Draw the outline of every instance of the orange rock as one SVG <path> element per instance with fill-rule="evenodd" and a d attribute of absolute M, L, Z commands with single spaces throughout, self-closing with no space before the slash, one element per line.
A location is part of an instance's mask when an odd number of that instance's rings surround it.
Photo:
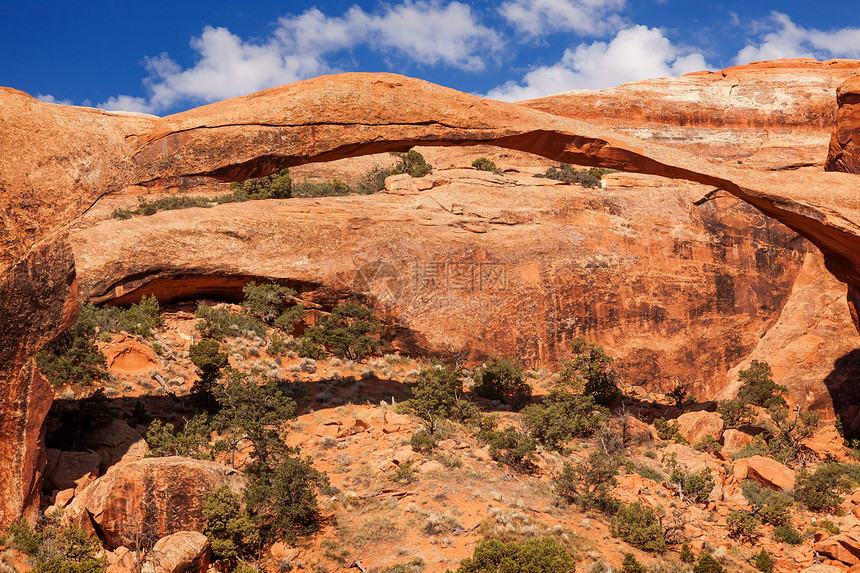
<path fill-rule="evenodd" d="M 707 436 L 712 436 L 718 441 L 722 438 L 723 428 L 723 421 L 721 415 L 713 412 L 701 411 L 685 413 L 679 416 L 676 420 L 678 424 L 678 433 L 689 443 L 694 445 L 700 442 Z"/>
<path fill-rule="evenodd" d="M 779 490 L 794 490 L 795 472 L 777 461 L 763 456 L 752 456 L 733 462 L 734 478 L 739 482 L 745 479 L 751 479 L 764 486 Z"/>
<path fill-rule="evenodd" d="M 238 494 L 245 486 L 245 477 L 239 471 L 211 462 L 179 457 L 149 458 L 114 467 L 75 497 L 66 510 L 66 515 L 81 526 L 87 528 L 97 527 L 108 546 L 115 547 L 122 545 L 133 547 L 139 533 L 161 537 L 181 531 L 203 531 L 204 523 L 201 504 L 203 495 L 225 485 Z"/>
<path fill-rule="evenodd" d="M 50 458 L 55 458 L 54 463 L 46 467 L 45 480 L 47 487 L 59 490 L 72 489 L 78 492 L 91 483 L 99 476 L 100 456 L 92 452 L 58 451 L 49 451 Z"/>
<path fill-rule="evenodd" d="M 819 553 L 847 565 L 855 565 L 860 564 L 860 533 L 852 532 L 854 533 L 842 533 L 826 538 L 819 542 L 815 542 L 814 549 Z"/>
<path fill-rule="evenodd" d="M 818 456 L 820 460 L 835 459 L 845 459 L 846 454 L 845 451 L 844 441 L 835 427 L 829 424 L 824 424 L 816 430 L 812 436 L 803 441 L 803 444 Z"/>
<path fill-rule="evenodd" d="M 741 430 L 733 428 L 724 430 L 723 435 L 723 451 L 729 454 L 736 452 L 751 441 L 754 436 Z"/>
<path fill-rule="evenodd" d="M 831 139 L 825 169 L 832 171 L 839 171 L 851 173 L 860 173 L 860 75 L 855 75 L 842 83 L 837 90 L 838 111 L 836 116 L 835 127 Z"/>
<path fill-rule="evenodd" d="M 159 360 L 152 348 L 133 339 L 127 339 L 104 349 L 103 353 L 106 357 L 108 366 L 111 371 L 122 374 L 134 374 L 146 372 L 158 367 Z"/>
<path fill-rule="evenodd" d="M 209 567 L 210 559 L 210 545 L 206 536 L 199 532 L 193 531 L 182 531 L 159 539 L 153 547 L 151 558 L 144 563 L 142 573 L 206 573 Z"/>

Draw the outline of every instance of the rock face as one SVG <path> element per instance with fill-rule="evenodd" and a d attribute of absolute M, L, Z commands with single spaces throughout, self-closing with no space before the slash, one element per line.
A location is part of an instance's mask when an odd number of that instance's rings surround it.
<path fill-rule="evenodd" d="M 831 140 L 825 169 L 832 171 L 839 171 L 851 173 L 860 173 L 860 75 L 849 78 L 837 89 L 837 99 L 839 107 Z"/>
<path fill-rule="evenodd" d="M 848 565 L 855 565 L 860 563 L 860 533 L 850 532 L 828 537 L 816 543 L 814 549 L 819 553 Z"/>
<path fill-rule="evenodd" d="M 143 573 L 204 573 L 208 570 L 210 559 L 210 545 L 208 539 L 202 533 L 191 531 L 182 531 L 159 539 L 153 547 L 154 558 L 145 563 L 142 570 Z"/>
<path fill-rule="evenodd" d="M 149 458 L 114 467 L 79 494 L 68 507 L 66 515 L 81 526 L 87 528 L 96 527 L 100 536 L 112 547 L 124 546 L 135 547 L 141 536 L 161 537 L 182 531 L 203 531 L 205 524 L 202 514 L 202 496 L 225 485 L 238 494 L 245 487 L 245 477 L 238 471 L 216 463 L 179 457 L 160 458 Z"/>
<path fill-rule="evenodd" d="M 703 411 L 697 412 L 690 412 L 683 414 L 676 419 L 678 424 L 678 433 L 689 443 L 694 445 L 700 442 L 708 436 L 712 436 L 718 441 L 722 438 L 723 430 L 723 417 L 716 413 Z"/>
<path fill-rule="evenodd" d="M 857 186 L 854 174 L 809 171 L 756 172 L 741 165 L 712 163 L 698 155 L 631 137 L 610 125 L 598 126 L 512 104 L 489 101 L 417 80 L 389 74 L 347 74 L 323 77 L 276 88 L 163 118 L 44 104 L 17 90 L 0 88 L 3 128 L 0 133 L 0 240 L 0 380 L 0 450 L 10 463 L 0 467 L 0 524 L 10 522 L 29 505 L 40 471 L 38 440 L 40 421 L 31 401 L 40 391 L 31 356 L 75 318 L 74 265 L 66 238 L 67 226 L 101 197 L 135 186 L 168 186 L 189 177 L 213 177 L 231 181 L 271 173 L 278 168 L 357 155 L 407 149 L 415 145 L 460 145 L 491 144 L 540 155 L 552 160 L 685 179 L 727 191 L 811 240 L 825 255 L 826 268 L 849 286 L 849 301 L 860 301 L 860 216 L 860 201 L 850 192 Z"/>
<path fill-rule="evenodd" d="M 751 479 L 764 486 L 779 490 L 794 490 L 795 472 L 777 461 L 763 456 L 752 456 L 734 461 L 734 475 L 739 482 L 744 479 Z"/>

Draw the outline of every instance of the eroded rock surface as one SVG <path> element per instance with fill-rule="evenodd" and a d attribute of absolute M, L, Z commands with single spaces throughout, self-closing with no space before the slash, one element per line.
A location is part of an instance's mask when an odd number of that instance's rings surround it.
<path fill-rule="evenodd" d="M 853 173 L 860 173 L 860 74 L 850 78 L 840 85 L 837 91 L 837 99 L 839 107 L 831 140 L 825 169 L 833 171 L 839 171 Z"/>

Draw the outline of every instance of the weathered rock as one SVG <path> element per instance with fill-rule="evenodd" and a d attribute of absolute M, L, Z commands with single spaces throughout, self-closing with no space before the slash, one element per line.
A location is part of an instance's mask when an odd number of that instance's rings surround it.
<path fill-rule="evenodd" d="M 723 446 L 722 451 L 730 455 L 736 452 L 751 441 L 755 437 L 751 434 L 739 429 L 732 428 L 724 430 L 723 435 Z"/>
<path fill-rule="evenodd" d="M 114 467 L 79 494 L 68 507 L 66 515 L 83 527 L 97 527 L 100 535 L 110 547 L 125 545 L 134 548 L 140 535 L 161 537 L 181 531 L 203 531 L 205 524 L 202 515 L 201 496 L 225 485 L 238 494 L 245 487 L 245 478 L 239 471 L 215 463 L 179 457 L 160 458 L 149 458 Z"/>
<path fill-rule="evenodd" d="M 837 90 L 837 99 L 839 108 L 836 116 L 835 127 L 831 139 L 825 169 L 832 171 L 839 171 L 851 173 L 860 173 L 860 75 L 855 75 L 840 85 Z"/>
<path fill-rule="evenodd" d="M 111 371 L 122 374 L 135 374 L 149 371 L 157 367 L 159 362 L 157 356 L 150 346 L 141 343 L 134 339 L 127 339 L 112 345 L 105 349 L 104 354 Z"/>
<path fill-rule="evenodd" d="M 100 472 L 104 473 L 112 466 L 144 459 L 149 452 L 149 448 L 141 432 L 129 426 L 123 419 L 113 419 L 109 424 L 94 431 L 88 438 L 95 447 L 97 453 L 101 459 Z"/>
<path fill-rule="evenodd" d="M 689 443 L 694 445 L 700 442 L 708 436 L 712 436 L 718 441 L 722 438 L 723 430 L 723 420 L 721 415 L 713 412 L 701 411 L 695 412 L 688 412 L 681 415 L 676 419 L 678 426 L 678 433 Z"/>
<path fill-rule="evenodd" d="M 841 568 L 832 566 L 819 564 L 808 567 L 802 570 L 801 573 L 844 573 Z"/>
<path fill-rule="evenodd" d="M 837 430 L 833 425 L 822 425 L 812 435 L 803 441 L 803 445 L 818 456 L 822 460 L 830 460 L 834 459 L 839 460 L 845 459 L 846 455 L 844 440 Z"/>
<path fill-rule="evenodd" d="M 84 452 L 47 450 L 49 462 L 46 467 L 44 479 L 47 487 L 58 490 L 72 489 L 78 492 L 94 481 L 98 476 L 101 459 L 98 454 L 91 452 Z"/>
<path fill-rule="evenodd" d="M 794 490 L 795 472 L 779 462 L 770 458 L 762 456 L 753 456 L 733 462 L 734 478 L 739 482 L 744 479 L 751 479 L 764 486 L 778 490 Z"/>
<path fill-rule="evenodd" d="M 149 558 L 144 564 L 141 573 L 204 573 L 208 570 L 210 559 L 210 545 L 206 536 L 199 532 L 193 531 L 182 531 L 159 539 L 154 545 Z"/>
<path fill-rule="evenodd" d="M 232 181 L 271 173 L 278 168 L 354 155 L 406 149 L 417 144 L 470 145 L 488 143 L 537 154 L 554 160 L 687 179 L 728 191 L 810 239 L 824 253 L 828 270 L 848 285 L 850 305 L 860 300 L 860 230 L 855 223 L 860 205 L 850 192 L 857 184 L 852 174 L 805 171 L 756 172 L 739 165 L 709 163 L 700 156 L 629 137 L 605 123 L 597 126 L 511 104 L 489 101 L 421 81 L 388 74 L 348 74 L 322 77 L 207 106 L 161 119 L 137 114 L 122 114 L 47 104 L 10 88 L 0 89 L 4 127 L 0 132 L 0 211 L 4 212 L 0 227 L 5 246 L 0 252 L 0 427 L 0 459 L 13 460 L 0 469 L 0 524 L 9 522 L 31 504 L 38 489 L 40 417 L 30 412 L 35 378 L 30 357 L 75 318 L 74 272 L 64 233 L 71 221 L 90 208 L 98 198 L 134 186 L 163 186 L 187 177 L 208 176 Z"/>
<path fill-rule="evenodd" d="M 847 565 L 853 565 L 860 564 L 860 533 L 856 532 L 847 532 L 828 537 L 814 544 L 814 548 L 818 553 L 836 560 Z"/>

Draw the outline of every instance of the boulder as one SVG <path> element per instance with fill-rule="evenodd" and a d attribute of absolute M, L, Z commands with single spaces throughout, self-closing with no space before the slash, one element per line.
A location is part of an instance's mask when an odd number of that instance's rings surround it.
<path fill-rule="evenodd" d="M 689 444 L 694 445 L 700 442 L 709 435 L 714 437 L 718 442 L 722 437 L 724 423 L 721 415 L 713 412 L 701 411 L 683 413 L 676 420 L 678 424 L 678 432 Z"/>
<path fill-rule="evenodd" d="M 843 569 L 833 566 L 821 564 L 817 564 L 803 569 L 800 573 L 844 573 Z"/>
<path fill-rule="evenodd" d="M 734 477 L 739 482 L 744 479 L 751 479 L 764 486 L 778 490 L 793 490 L 795 482 L 795 472 L 779 462 L 770 458 L 762 456 L 753 456 L 738 460 L 733 463 Z"/>
<path fill-rule="evenodd" d="M 851 532 L 849 533 L 842 533 L 828 537 L 814 544 L 814 549 L 822 555 L 829 557 L 847 565 L 855 565 L 860 564 L 860 532 Z"/>
<path fill-rule="evenodd" d="M 723 446 L 722 451 L 728 454 L 732 454 L 738 451 L 751 441 L 755 436 L 740 429 L 730 428 L 723 431 Z"/>
<path fill-rule="evenodd" d="M 45 474 L 45 486 L 50 489 L 63 490 L 72 489 L 79 492 L 98 478 L 101 460 L 100 456 L 94 452 L 62 451 L 50 449 L 47 451 L 48 459 Z"/>
<path fill-rule="evenodd" d="M 142 573 L 204 573 L 208 570 L 210 559 L 210 545 L 206 536 L 199 532 L 193 531 L 181 531 L 162 538 L 157 541 L 142 569 Z"/>
<path fill-rule="evenodd" d="M 860 173 L 860 75 L 856 75 L 844 81 L 837 89 L 837 97 L 838 109 L 834 128 L 831 138 L 825 169 L 831 171 L 840 171 L 850 173 Z"/>
<path fill-rule="evenodd" d="M 216 463 L 175 456 L 160 458 L 149 458 L 115 466 L 76 496 L 66 511 L 66 515 L 80 526 L 91 529 L 95 527 L 108 546 L 115 547 L 123 545 L 136 548 L 138 538 L 155 536 L 159 538 L 181 531 L 203 531 L 205 525 L 201 504 L 203 495 L 225 485 L 238 494 L 245 488 L 246 479 L 239 471 Z"/>
<path fill-rule="evenodd" d="M 835 427 L 831 424 L 823 424 L 808 438 L 803 441 L 804 445 L 817 455 L 819 459 L 824 460 L 834 459 L 841 460 L 845 459 L 846 455 L 844 440 Z"/>

